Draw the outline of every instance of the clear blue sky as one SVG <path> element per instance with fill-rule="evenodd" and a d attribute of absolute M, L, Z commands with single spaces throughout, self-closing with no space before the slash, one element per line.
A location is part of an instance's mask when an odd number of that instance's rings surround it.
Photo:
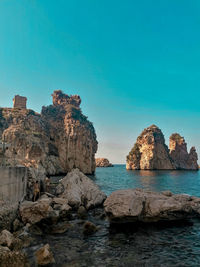
<path fill-rule="evenodd" d="M 12 106 L 12 97 L 17 93 L 28 97 L 28 107 L 40 112 L 42 105 L 51 104 L 51 92 L 56 89 L 60 89 L 69 94 L 79 94 L 82 99 L 82 110 L 94 124 L 99 142 L 98 156 L 107 157 L 114 163 L 122 163 L 137 137 L 144 128 L 154 123 L 160 127 L 165 135 L 167 145 L 169 136 L 172 132 L 178 132 L 185 137 L 189 147 L 195 145 L 200 156 L 200 18 L 200 0 L 166 0 L 142 1 L 126 0 L 122 1 L 114 0 L 0 0 L 0 106 Z"/>

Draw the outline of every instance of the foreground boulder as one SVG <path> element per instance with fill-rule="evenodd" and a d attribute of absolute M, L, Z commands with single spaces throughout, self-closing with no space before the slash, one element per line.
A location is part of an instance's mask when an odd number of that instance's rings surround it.
<path fill-rule="evenodd" d="M 77 208 L 80 206 L 84 206 L 87 210 L 88 209 L 98 206 L 102 204 L 106 198 L 106 196 L 91 179 L 86 176 L 81 172 L 77 169 L 73 169 L 70 173 L 68 173 L 66 177 L 63 178 L 57 188 L 57 194 L 61 197 L 67 199 L 70 206 Z"/>
<path fill-rule="evenodd" d="M 97 158 L 95 159 L 96 163 L 96 167 L 112 167 L 114 166 L 110 163 L 108 159 L 104 158 Z"/>
<path fill-rule="evenodd" d="M 145 191 L 142 189 L 129 189 L 127 190 L 119 190 L 114 192 L 108 197 L 104 203 L 105 211 L 111 223 L 143 222 L 149 222 L 170 221 L 186 219 L 193 217 L 200 217 L 200 198 L 194 197 L 184 194 L 173 194 L 169 191 L 161 193 L 155 192 Z"/>

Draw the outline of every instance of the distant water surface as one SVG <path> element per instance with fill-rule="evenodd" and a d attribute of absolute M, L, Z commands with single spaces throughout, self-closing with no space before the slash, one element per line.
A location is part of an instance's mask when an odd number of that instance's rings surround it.
<path fill-rule="evenodd" d="M 108 195 L 115 190 L 133 188 L 142 188 L 147 190 L 156 191 L 162 191 L 169 190 L 175 193 L 183 193 L 193 195 L 200 197 L 200 171 L 175 171 L 177 170 L 170 171 L 166 171 L 162 170 L 158 171 L 139 170 L 131 171 L 126 170 L 125 165 L 114 165 L 114 167 L 104 168 L 96 168 L 95 176 L 90 176 L 100 188 Z"/>

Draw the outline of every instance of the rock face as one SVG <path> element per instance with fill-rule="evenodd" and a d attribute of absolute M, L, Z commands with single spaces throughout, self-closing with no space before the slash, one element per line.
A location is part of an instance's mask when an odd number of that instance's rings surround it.
<path fill-rule="evenodd" d="M 164 135 L 158 127 L 153 125 L 144 130 L 138 138 L 134 146 L 127 157 L 127 161 L 126 168 L 129 170 L 165 170 L 181 169 L 188 170 L 198 170 L 198 166 L 197 162 L 198 158 L 196 151 L 194 147 L 191 148 L 190 153 L 187 152 L 187 145 L 183 137 L 178 134 L 172 134 L 170 138 L 170 151 L 165 143 Z"/>
<path fill-rule="evenodd" d="M 96 184 L 90 179 L 82 173 L 77 169 L 73 169 L 70 173 L 68 173 L 66 177 L 63 178 L 57 188 L 57 193 L 59 197 L 67 199 L 70 206 L 77 208 L 80 206 L 84 206 L 87 210 L 88 209 L 101 205 L 106 198 L 106 195 L 102 192 L 100 190 Z"/>
<path fill-rule="evenodd" d="M 0 137 L 10 144 L 5 153 L 7 164 L 14 165 L 18 164 L 39 169 L 44 169 L 45 173 L 49 175 L 53 175 L 62 173 L 66 173 L 75 167 L 78 167 L 83 173 L 92 174 L 95 170 L 95 160 L 94 156 L 97 150 L 97 144 L 95 131 L 93 126 L 82 113 L 80 107 L 81 100 L 79 96 L 69 96 L 58 90 L 53 92 L 53 104 L 47 107 L 43 107 L 40 115 L 32 110 L 16 108 L 0 108 Z"/>
<path fill-rule="evenodd" d="M 170 192 L 157 193 L 155 192 L 145 191 L 141 189 L 131 189 L 127 190 L 119 190 L 114 192 L 108 197 L 104 203 L 105 211 L 108 217 L 112 223 L 142 222 L 148 222 L 169 221 L 185 219 L 197 216 L 198 218 L 200 215 L 200 198 L 190 196 L 185 194 L 177 195 Z"/>
<path fill-rule="evenodd" d="M 144 130 L 138 138 L 134 146 L 127 157 L 127 163 L 126 168 L 129 169 L 134 169 L 138 170 L 141 169 L 145 170 L 164 169 L 175 169 L 175 167 L 169 155 L 169 151 L 167 146 L 165 145 L 165 141 L 164 136 L 160 129 L 157 126 L 153 125 Z"/>
<path fill-rule="evenodd" d="M 189 153 L 188 154 L 187 148 L 187 144 L 184 139 L 183 137 L 182 137 L 177 133 L 170 135 L 170 141 L 169 145 L 170 151 L 170 155 L 174 162 L 176 169 L 182 169 L 197 170 L 199 169 L 198 166 L 197 162 L 198 158 L 195 147 L 192 147 Z"/>
<path fill-rule="evenodd" d="M 110 163 L 108 159 L 104 158 L 97 158 L 95 159 L 96 163 L 96 167 L 112 167 L 114 166 Z"/>

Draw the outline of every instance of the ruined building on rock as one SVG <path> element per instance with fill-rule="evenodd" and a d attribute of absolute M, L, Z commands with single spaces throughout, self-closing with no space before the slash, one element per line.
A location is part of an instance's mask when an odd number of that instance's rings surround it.
<path fill-rule="evenodd" d="M 13 108 L 19 108 L 26 109 L 26 106 L 27 98 L 22 96 L 16 95 L 15 96 L 13 99 Z"/>

